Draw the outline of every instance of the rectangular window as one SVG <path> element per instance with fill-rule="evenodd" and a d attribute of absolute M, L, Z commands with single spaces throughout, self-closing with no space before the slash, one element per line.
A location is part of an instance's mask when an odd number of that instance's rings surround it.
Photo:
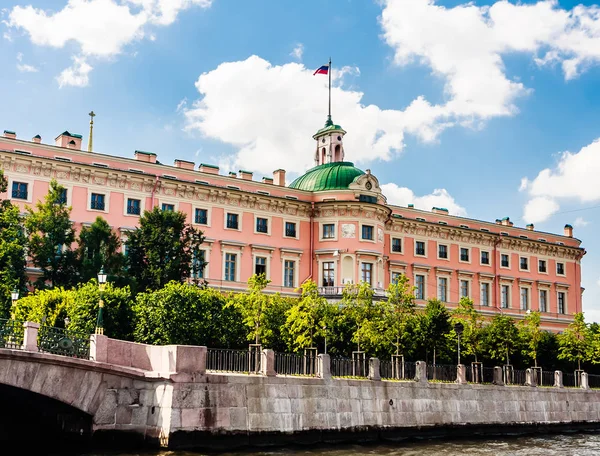
<path fill-rule="evenodd" d="M 415 246 L 415 255 L 418 255 L 425 256 L 425 242 L 423 241 L 416 241 Z"/>
<path fill-rule="evenodd" d="M 265 274 L 266 276 L 266 257 L 256 257 L 255 262 L 255 274 L 259 275 L 260 274 Z"/>
<path fill-rule="evenodd" d="M 501 266 L 504 267 L 509 268 L 509 255 L 507 254 L 501 254 Z"/>
<path fill-rule="evenodd" d="M 392 252 L 399 253 L 403 252 L 402 251 L 401 239 L 397 238 L 392 238 L 391 248 Z"/>
<path fill-rule="evenodd" d="M 460 296 L 463 297 L 469 297 L 469 281 L 467 280 L 461 280 L 460 283 Z"/>
<path fill-rule="evenodd" d="M 295 262 L 290 260 L 285 260 L 284 265 L 284 286 L 291 288 L 295 287 Z"/>
<path fill-rule="evenodd" d="M 200 279 L 204 278 L 205 258 L 205 250 L 199 250 L 196 257 L 195 253 L 192 260 L 192 278 L 196 279 Z"/>
<path fill-rule="evenodd" d="M 326 239 L 334 239 L 335 237 L 335 224 L 324 224 L 323 227 L 323 238 Z"/>
<path fill-rule="evenodd" d="M 467 248 L 460 248 L 460 260 L 464 262 L 468 262 L 469 260 L 469 249 Z"/>
<path fill-rule="evenodd" d="M 226 224 L 226 228 L 231 229 L 238 229 L 239 225 L 238 220 L 239 222 L 239 218 L 238 214 L 228 213 L 227 212 Z"/>
<path fill-rule="evenodd" d="M 361 274 L 361 280 L 366 283 L 367 283 L 372 286 L 372 274 L 373 264 L 371 263 L 362 263 Z"/>
<path fill-rule="evenodd" d="M 540 290 L 539 301 L 539 311 L 542 312 L 547 312 L 547 290 Z"/>
<path fill-rule="evenodd" d="M 12 185 L 12 198 L 17 199 L 22 199 L 26 200 L 28 197 L 28 185 L 27 183 L 17 182 L 13 182 Z"/>
<path fill-rule="evenodd" d="M 164 211 L 173 212 L 174 210 L 174 204 L 163 203 L 161 207 L 163 212 Z"/>
<path fill-rule="evenodd" d="M 448 257 L 448 249 L 447 245 L 440 244 L 439 246 L 438 244 L 438 257 L 442 259 L 447 259 Z"/>
<path fill-rule="evenodd" d="M 362 239 L 369 240 L 373 240 L 374 238 L 374 227 L 369 225 L 362 225 Z"/>
<path fill-rule="evenodd" d="M 440 277 L 439 279 L 438 277 L 438 299 L 443 302 L 447 302 L 447 291 L 448 279 L 444 277 Z"/>
<path fill-rule="evenodd" d="M 421 300 L 425 299 L 425 276 L 421 275 L 416 275 L 415 277 L 416 295 L 416 299 L 421 299 Z"/>
<path fill-rule="evenodd" d="M 105 210 L 105 195 L 103 194 L 92 193 L 91 196 L 91 201 L 90 208 L 94 210 Z"/>
<path fill-rule="evenodd" d="M 67 204 L 67 189 L 65 188 L 64 187 L 61 191 L 61 193 L 59 199 L 59 204 Z"/>
<path fill-rule="evenodd" d="M 528 270 L 528 258 L 524 257 L 520 257 L 520 269 L 523 270 Z"/>
<path fill-rule="evenodd" d="M 527 288 L 521 288 L 520 291 L 520 296 L 521 310 L 529 310 L 529 289 Z"/>
<path fill-rule="evenodd" d="M 323 286 L 326 287 L 330 287 L 334 286 L 335 281 L 334 278 L 335 278 L 334 271 L 334 262 L 324 262 L 323 265 Z"/>
<path fill-rule="evenodd" d="M 235 281 L 236 277 L 236 269 L 237 255 L 232 253 L 226 253 L 225 258 L 225 274 L 224 281 Z"/>
<path fill-rule="evenodd" d="M 490 284 L 486 282 L 487 283 L 481 283 L 481 305 L 484 306 L 489 306 L 489 304 Z"/>
<path fill-rule="evenodd" d="M 508 308 L 509 306 L 509 286 L 507 285 L 502 285 L 501 288 L 501 308 Z"/>
<path fill-rule="evenodd" d="M 296 223 L 292 222 L 285 222 L 285 236 L 295 238 L 296 236 Z"/>
<path fill-rule="evenodd" d="M 391 283 L 397 283 L 400 277 L 401 273 L 397 272 L 392 272 L 391 275 Z"/>
<path fill-rule="evenodd" d="M 268 219 L 264 218 L 257 218 L 256 221 L 256 231 L 259 233 L 268 233 Z"/>
<path fill-rule="evenodd" d="M 481 251 L 481 264 L 488 265 L 490 264 L 490 259 L 489 252 L 485 251 Z"/>
<path fill-rule="evenodd" d="M 565 293 L 563 292 L 558 292 L 557 297 L 558 305 L 558 309 L 557 309 L 559 314 L 564 314 L 566 313 L 565 304 Z"/>
<path fill-rule="evenodd" d="M 205 209 L 201 209 L 197 208 L 196 210 L 195 208 L 195 222 L 196 224 L 207 225 L 208 221 L 208 211 Z"/>
<path fill-rule="evenodd" d="M 541 273 L 545 273 L 547 272 L 546 261 L 544 260 L 539 260 L 538 263 L 538 272 Z"/>
<path fill-rule="evenodd" d="M 140 215 L 141 211 L 141 201 L 138 199 L 133 199 L 129 198 L 127 201 L 127 214 L 132 215 Z"/>
<path fill-rule="evenodd" d="M 556 274 L 559 275 L 565 275 L 565 272 L 564 263 L 558 263 L 557 261 L 556 266 Z"/>

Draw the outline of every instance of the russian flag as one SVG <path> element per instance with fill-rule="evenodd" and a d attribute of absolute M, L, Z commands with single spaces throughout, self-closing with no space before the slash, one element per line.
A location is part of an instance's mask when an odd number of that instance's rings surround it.
<path fill-rule="evenodd" d="M 314 75 L 319 74 L 323 74 L 327 75 L 329 71 L 329 65 L 324 65 L 320 67 L 312 74 Z"/>

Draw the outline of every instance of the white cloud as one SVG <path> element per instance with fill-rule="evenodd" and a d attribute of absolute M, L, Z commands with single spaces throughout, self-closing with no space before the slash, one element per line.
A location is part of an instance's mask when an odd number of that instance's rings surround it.
<path fill-rule="evenodd" d="M 559 210 L 560 207 L 554 199 L 543 196 L 532 198 L 527 202 L 524 208 L 524 212 L 523 219 L 528 223 L 534 223 L 543 222 L 550 218 L 555 213 Z"/>
<path fill-rule="evenodd" d="M 587 226 L 590 222 L 583 219 L 583 217 L 577 217 L 574 222 L 573 225 L 576 227 L 583 227 Z"/>
<path fill-rule="evenodd" d="M 304 50 L 304 46 L 302 43 L 298 43 L 290 54 L 291 56 L 297 60 L 301 61 L 302 59 L 303 54 Z"/>
<path fill-rule="evenodd" d="M 400 187 L 394 183 L 380 185 L 384 194 L 388 198 L 388 203 L 401 206 L 406 206 L 409 204 L 414 204 L 415 208 L 429 211 L 434 207 L 446 208 L 451 215 L 463 216 L 467 215 L 466 209 L 458 204 L 446 189 L 435 189 L 432 193 L 421 196 L 416 196 L 413 191 L 405 187 Z"/>
<path fill-rule="evenodd" d="M 16 66 L 19 71 L 22 72 L 38 72 L 39 70 L 35 66 L 23 63 L 22 64 L 23 59 L 23 55 L 20 51 L 16 56 L 17 62 L 18 62 Z"/>
<path fill-rule="evenodd" d="M 93 68 L 87 63 L 83 57 L 73 57 L 73 65 L 63 70 L 59 76 L 57 76 L 57 80 L 61 88 L 65 86 L 84 87 L 89 84 L 89 73 Z"/>
<path fill-rule="evenodd" d="M 176 108 L 176 112 L 181 112 L 187 105 L 187 97 L 184 97 L 178 104 Z"/>
<path fill-rule="evenodd" d="M 80 55 L 86 58 L 92 57 L 105 58 L 120 54 L 127 44 L 146 37 L 145 28 L 150 25 L 166 26 L 174 22 L 179 12 L 195 5 L 206 8 L 211 5 L 211 0 L 69 0 L 66 6 L 58 12 L 48 12 L 30 6 L 15 6 L 10 12 L 7 23 L 9 27 L 25 30 L 33 44 L 61 48 L 73 41 L 80 47 Z"/>

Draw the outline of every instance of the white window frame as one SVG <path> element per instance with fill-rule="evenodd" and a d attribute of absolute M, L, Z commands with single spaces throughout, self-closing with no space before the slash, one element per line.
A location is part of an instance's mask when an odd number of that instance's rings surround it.
<path fill-rule="evenodd" d="M 549 311 L 549 307 L 550 289 L 545 287 L 538 287 L 538 311 L 541 312 L 548 313 Z M 542 293 L 545 293 L 546 302 L 545 303 L 545 309 L 546 310 L 542 311 L 541 306 L 542 298 L 541 300 Z"/>
<path fill-rule="evenodd" d="M 556 276 L 562 277 L 566 277 L 566 262 L 556 261 L 555 264 L 555 272 Z M 559 274 L 558 271 L 558 265 L 559 263 L 563 265 L 563 274 Z"/>
<path fill-rule="evenodd" d="M 398 277 L 399 277 L 406 274 L 404 273 L 406 272 L 395 269 L 394 270 L 390 270 L 390 284 L 394 283 L 394 275 L 398 275 Z"/>
<path fill-rule="evenodd" d="M 439 275 L 437 276 L 436 277 L 436 291 L 437 299 L 444 303 L 446 303 L 450 302 L 450 277 L 446 275 Z M 446 290 L 445 291 L 446 293 L 445 300 L 442 300 L 440 294 L 440 280 L 445 280 L 445 286 Z"/>
<path fill-rule="evenodd" d="M 338 240 L 338 223 L 335 221 L 329 221 L 325 222 L 319 222 L 319 241 L 323 242 L 336 241 Z M 334 225 L 334 236 L 331 238 L 325 238 L 323 237 L 324 231 L 324 225 Z"/>
<path fill-rule="evenodd" d="M 224 222 L 223 226 L 224 230 L 241 232 L 243 227 L 243 213 L 239 211 L 231 210 L 228 209 L 224 210 Z M 234 214 L 238 216 L 238 228 L 228 228 L 227 225 L 227 215 L 230 214 Z"/>
<path fill-rule="evenodd" d="M 500 308 L 507 309 L 513 308 L 512 307 L 512 284 L 508 283 L 500 283 Z M 508 291 L 507 294 L 507 305 L 506 307 L 502 307 L 502 287 L 507 287 Z"/>
<path fill-rule="evenodd" d="M 531 291 L 532 287 L 528 285 L 519 284 L 519 310 L 526 311 L 531 309 Z M 523 288 L 527 290 L 527 304 L 526 308 L 523 308 L 522 296 L 522 292 Z"/>
<path fill-rule="evenodd" d="M 211 227 L 212 216 L 212 212 L 211 207 L 196 206 L 192 206 L 192 212 L 191 216 L 192 220 L 192 224 L 194 225 L 206 227 Z M 197 209 L 202 210 L 206 210 L 207 212 L 207 223 L 205 224 L 200 224 L 196 223 L 196 211 Z"/>
<path fill-rule="evenodd" d="M 101 213 L 110 213 L 110 191 L 105 188 L 98 189 L 96 188 L 88 188 L 87 201 L 87 210 L 92 212 Z M 94 209 L 91 208 L 92 194 L 103 194 L 105 198 L 105 204 L 104 210 Z M 67 195 L 68 198 L 68 192 Z"/>
<path fill-rule="evenodd" d="M 459 277 L 459 299 L 463 297 L 462 292 L 462 282 L 466 282 L 467 284 L 467 293 L 466 297 L 470 299 L 472 294 L 471 291 L 471 279 L 463 278 L 464 277 Z"/>
<path fill-rule="evenodd" d="M 259 235 L 264 235 L 269 236 L 271 235 L 272 225 L 272 217 L 267 215 L 255 214 L 254 219 L 254 234 Z M 268 220 L 267 221 L 267 232 L 265 233 L 257 231 L 257 221 L 259 218 Z"/>
<path fill-rule="evenodd" d="M 420 300 L 424 300 L 425 302 L 428 298 L 427 288 L 428 278 L 428 273 L 423 271 L 415 271 L 414 274 L 413 279 L 413 283 L 415 287 L 415 299 Z M 423 288 L 423 297 L 418 299 L 417 294 L 417 279 L 416 281 L 417 276 L 422 276 L 424 277 Z"/>
<path fill-rule="evenodd" d="M 397 255 L 403 255 L 404 253 L 404 238 L 402 237 L 390 236 L 390 254 Z M 397 252 L 392 250 L 393 242 L 394 238 L 400 241 L 400 247 L 401 251 Z"/>
<path fill-rule="evenodd" d="M 323 260 L 319 260 L 318 265 L 319 269 L 318 270 L 319 278 L 318 276 L 319 282 L 319 286 L 326 287 L 323 282 L 323 263 L 333 263 L 333 287 L 337 287 L 338 269 L 338 262 L 333 259 L 325 259 Z"/>
<path fill-rule="evenodd" d="M 446 261 L 450 261 L 450 254 L 451 256 L 450 250 L 451 252 L 450 244 L 443 242 L 437 242 L 436 251 L 436 256 L 438 260 Z M 446 246 L 447 253 L 447 257 L 445 258 L 440 257 L 439 254 L 440 245 Z"/>
<path fill-rule="evenodd" d="M 365 223 L 359 222 L 359 241 L 364 242 L 376 243 L 378 234 L 377 231 L 377 225 L 369 223 Z M 372 230 L 373 238 L 371 239 L 363 238 L 363 226 L 367 226 L 372 228 Z"/>
<path fill-rule="evenodd" d="M 561 289 L 556 290 L 556 314 L 559 315 L 568 315 L 568 295 L 567 290 L 561 288 Z M 563 309 L 563 313 L 559 312 L 559 293 L 562 293 L 564 297 Z"/>
<path fill-rule="evenodd" d="M 5 173 L 5 177 L 8 181 L 7 195 L 7 199 L 16 203 L 18 202 L 27 203 L 32 203 L 33 199 L 32 198 L 34 186 L 34 180 L 28 178 L 16 177 L 8 177 Z M 14 182 L 20 183 L 27 184 L 27 199 L 12 198 L 12 188 Z M 48 192 L 50 189 L 50 185 L 48 185 Z M 67 192 L 67 202 L 69 197 Z M 63 186 L 65 185 L 59 184 Z"/>
<path fill-rule="evenodd" d="M 458 259 L 459 263 L 467 264 L 471 264 L 472 258 L 472 248 L 459 245 L 458 255 Z M 462 249 L 466 249 L 467 250 L 468 260 L 463 260 L 462 257 Z"/>
<path fill-rule="evenodd" d="M 221 278 L 224 283 L 231 283 L 240 282 L 241 266 L 241 251 L 237 250 L 229 249 L 222 249 L 222 271 Z M 231 254 L 236 255 L 236 267 L 234 281 L 230 281 L 225 279 L 226 263 L 226 254 Z"/>
<path fill-rule="evenodd" d="M 141 196 L 135 196 L 124 194 L 123 215 L 127 217 L 134 217 L 138 218 L 142 216 L 144 214 L 145 208 L 145 198 Z M 128 199 L 132 199 L 139 200 L 140 202 L 140 213 L 139 215 L 127 213 Z M 67 190 L 67 198 L 68 200 L 69 193 Z M 90 199 L 90 203 L 91 205 L 91 201 Z"/>
<path fill-rule="evenodd" d="M 210 248 L 201 248 L 197 250 L 204 252 L 204 257 L 205 265 L 202 271 L 203 273 L 203 277 L 199 278 L 194 278 L 193 275 L 193 257 L 192 260 L 190 270 L 190 279 L 195 280 L 201 279 L 202 280 L 207 280 L 207 274 L 209 262 Z"/>
<path fill-rule="evenodd" d="M 282 262 L 282 279 L 281 283 L 283 288 L 296 289 L 299 285 L 298 281 L 299 273 L 298 269 L 299 267 L 299 263 L 298 258 L 293 258 L 285 256 L 281 258 Z M 289 261 L 294 263 L 294 273 L 293 282 L 294 282 L 292 287 L 287 287 L 285 284 L 285 261 Z"/>
<path fill-rule="evenodd" d="M 500 251 L 499 266 L 500 268 L 510 270 L 511 268 L 511 253 L 501 252 Z M 508 258 L 508 266 L 503 266 L 502 263 L 502 255 L 506 255 Z"/>
<path fill-rule="evenodd" d="M 547 275 L 549 274 L 549 261 L 546 259 L 542 258 L 538 258 L 538 274 L 542 274 Z M 544 261 L 545 262 L 546 270 L 545 272 L 540 271 L 540 261 Z"/>
<path fill-rule="evenodd" d="M 480 280 L 479 285 L 479 296 L 480 306 L 483 307 L 491 307 L 492 287 L 492 282 L 490 281 L 484 280 Z M 483 293 L 483 285 L 487 285 L 487 305 L 484 304 L 482 299 Z"/>
<path fill-rule="evenodd" d="M 300 222 L 296 220 L 283 219 L 283 226 L 282 237 L 285 239 L 297 239 L 297 241 L 300 237 Z M 296 229 L 295 230 L 295 236 L 287 236 L 286 233 L 286 223 L 291 223 L 295 224 Z"/>
<path fill-rule="evenodd" d="M 490 251 L 489 250 L 481 249 L 479 251 L 479 256 L 480 266 L 489 267 L 491 267 L 492 263 L 492 255 Z M 482 260 L 483 253 L 487 253 L 488 257 L 488 263 L 483 263 Z"/>
<path fill-rule="evenodd" d="M 370 279 L 370 283 L 368 282 L 373 289 L 374 287 L 374 282 L 377 283 L 375 280 L 375 269 L 376 263 L 369 261 L 360 261 L 359 264 L 359 274 L 360 282 L 363 282 L 363 268 L 365 264 L 369 264 L 371 266 L 370 273 L 371 274 Z"/>
<path fill-rule="evenodd" d="M 531 270 L 531 264 L 530 257 L 527 255 L 519 255 L 519 261 L 518 259 L 519 265 L 518 263 L 519 271 L 522 272 L 530 272 Z M 523 258 L 527 259 L 527 263 L 528 267 L 527 269 L 523 269 L 521 266 L 521 261 Z"/>
<path fill-rule="evenodd" d="M 256 274 L 256 261 L 258 257 L 265 258 L 265 275 L 267 280 L 270 280 L 271 276 L 271 256 L 272 256 L 270 252 L 257 251 L 253 251 L 252 256 L 252 274 Z"/>
<path fill-rule="evenodd" d="M 415 257 L 423 258 L 427 258 L 428 250 L 428 243 L 426 239 L 422 239 L 414 238 L 413 240 L 414 248 L 414 252 L 413 252 Z M 417 254 L 417 242 L 422 242 L 424 245 L 424 253 L 423 255 L 419 254 Z"/>

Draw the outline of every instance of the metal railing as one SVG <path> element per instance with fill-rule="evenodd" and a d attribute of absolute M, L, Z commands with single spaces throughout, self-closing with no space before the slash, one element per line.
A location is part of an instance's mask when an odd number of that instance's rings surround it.
<path fill-rule="evenodd" d="M 251 373 L 259 373 L 261 368 L 261 355 L 260 351 L 224 349 L 207 349 L 206 369 L 209 371 L 224 372 Z"/>
<path fill-rule="evenodd" d="M 383 380 L 414 380 L 416 373 L 416 364 L 413 362 L 403 362 L 399 360 L 390 360 L 380 360 L 380 375 Z"/>
<path fill-rule="evenodd" d="M 539 383 L 537 384 L 540 386 L 554 386 L 555 376 L 555 372 L 551 371 L 543 371 L 542 369 L 541 375 L 541 379 Z"/>
<path fill-rule="evenodd" d="M 427 379 L 430 380 L 444 382 L 455 382 L 457 379 L 457 365 L 427 365 L 426 368 Z"/>
<path fill-rule="evenodd" d="M 588 374 L 588 383 L 590 388 L 600 388 L 600 375 L 592 374 Z"/>
<path fill-rule="evenodd" d="M 7 319 L 0 319 L 0 348 L 17 349 L 22 349 L 24 333 L 23 322 Z"/>
<path fill-rule="evenodd" d="M 48 353 L 78 358 L 89 359 L 90 343 L 89 335 L 74 332 L 67 329 L 58 328 L 47 326 L 43 326 L 39 328 L 38 337 L 38 348 L 40 352 Z"/>
<path fill-rule="evenodd" d="M 581 386 L 581 373 L 584 371 L 580 371 L 576 370 L 575 372 L 571 373 L 564 372 L 563 375 L 563 386 L 565 387 L 578 388 Z"/>
<path fill-rule="evenodd" d="M 361 359 L 355 358 L 356 359 L 340 358 L 331 358 L 331 375 L 334 377 L 354 377 L 367 378 L 369 370 L 366 358 Z"/>
<path fill-rule="evenodd" d="M 275 353 L 274 364 L 275 372 L 280 375 L 317 376 L 317 360 L 316 351 L 303 354 Z"/>

